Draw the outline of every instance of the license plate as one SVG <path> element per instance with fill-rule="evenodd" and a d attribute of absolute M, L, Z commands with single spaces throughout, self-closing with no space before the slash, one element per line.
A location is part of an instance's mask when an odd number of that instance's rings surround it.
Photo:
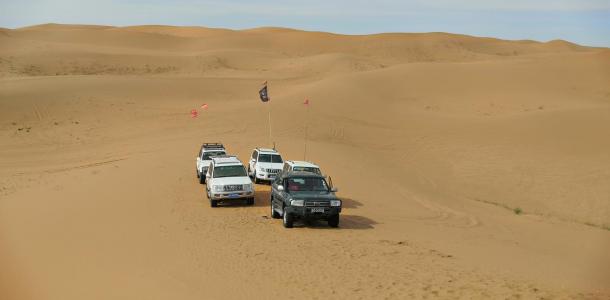
<path fill-rule="evenodd" d="M 322 213 L 324 212 L 324 208 L 311 208 L 311 212 L 314 213 Z"/>
<path fill-rule="evenodd" d="M 239 196 L 239 194 L 229 194 L 228 197 L 231 198 L 238 198 Z"/>

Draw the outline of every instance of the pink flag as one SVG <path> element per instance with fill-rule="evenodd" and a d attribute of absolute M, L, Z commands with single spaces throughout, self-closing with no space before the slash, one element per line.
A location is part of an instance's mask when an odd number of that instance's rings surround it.
<path fill-rule="evenodd" d="M 309 99 L 305 99 L 305 102 L 304 100 L 303 104 L 308 106 L 309 104 Z"/>
<path fill-rule="evenodd" d="M 198 111 L 196 109 L 192 109 L 191 112 L 191 117 L 193 118 L 197 118 L 198 116 Z"/>
<path fill-rule="evenodd" d="M 204 103 L 201 107 L 201 109 L 206 110 L 208 109 L 208 104 Z"/>

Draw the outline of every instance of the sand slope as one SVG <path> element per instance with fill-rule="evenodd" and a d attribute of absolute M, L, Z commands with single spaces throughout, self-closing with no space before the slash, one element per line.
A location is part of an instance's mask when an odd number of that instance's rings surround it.
<path fill-rule="evenodd" d="M 509 41 L 441 33 L 350 36 L 276 28 L 263 28 L 241 31 L 196 27 L 144 26 L 120 27 L 47 24 L 12 30 L 0 29 L 0 266 L 0 299 L 60 299 L 345 298 L 377 299 L 438 298 L 566 298 L 607 299 L 610 293 L 610 50 L 602 48 L 589 48 L 562 41 Z M 256 92 L 265 79 L 270 82 L 273 139 L 286 159 L 303 159 L 304 121 L 309 118 L 309 159 L 319 163 L 339 188 L 345 207 L 340 230 L 330 230 L 322 222 L 285 230 L 279 221 L 270 219 L 268 208 L 269 186 L 258 186 L 255 207 L 235 206 L 211 209 L 194 174 L 194 156 L 202 141 L 221 141 L 244 161 L 254 146 L 268 146 L 267 107 L 258 101 Z M 207 102 L 211 108 L 196 119 L 190 119 L 189 111 Z M 307 96 L 312 102 L 308 117 L 302 102 Z"/>

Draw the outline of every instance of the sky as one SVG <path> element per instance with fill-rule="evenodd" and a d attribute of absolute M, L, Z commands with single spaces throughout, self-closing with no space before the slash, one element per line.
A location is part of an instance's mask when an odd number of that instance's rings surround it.
<path fill-rule="evenodd" d="M 352 0 L 310 0 L 306 1 L 282 0 L 175 0 L 171 1 L 149 0 L 0 0 L 0 27 L 15 28 L 45 23 L 92 24 L 121 26 L 151 24 L 214 27 L 240 29 L 268 26 L 282 27 L 347 34 L 366 34 L 386 32 L 445 32 L 510 39 L 529 39 L 543 41 L 562 39 L 584 45 L 610 47 L 610 0 L 435 0 L 378 0 L 374 1 Z"/>

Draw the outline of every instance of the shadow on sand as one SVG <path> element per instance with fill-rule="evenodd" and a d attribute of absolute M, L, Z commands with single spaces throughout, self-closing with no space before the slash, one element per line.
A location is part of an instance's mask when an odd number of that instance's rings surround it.
<path fill-rule="evenodd" d="M 374 225 L 379 224 L 373 220 L 366 217 L 354 215 L 349 215 L 341 214 L 340 219 L 340 223 L 338 228 L 329 227 L 327 221 L 323 220 L 296 220 L 294 224 L 295 229 L 296 228 L 327 229 L 329 230 L 352 229 L 360 230 L 365 229 L 374 229 Z"/>

